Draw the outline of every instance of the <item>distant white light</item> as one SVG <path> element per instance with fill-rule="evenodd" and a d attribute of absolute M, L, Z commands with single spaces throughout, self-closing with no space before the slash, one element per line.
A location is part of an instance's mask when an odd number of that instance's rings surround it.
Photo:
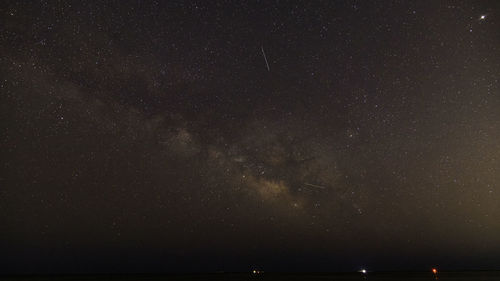
<path fill-rule="evenodd" d="M 486 19 L 486 15 L 481 15 L 480 18 L 480 20 L 485 20 Z"/>
<path fill-rule="evenodd" d="M 366 269 L 361 269 L 360 272 L 364 274 L 368 273 L 367 272 Z"/>

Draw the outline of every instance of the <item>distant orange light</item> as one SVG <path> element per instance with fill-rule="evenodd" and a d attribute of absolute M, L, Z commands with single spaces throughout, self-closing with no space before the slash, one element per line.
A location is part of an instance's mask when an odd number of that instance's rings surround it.
<path fill-rule="evenodd" d="M 437 274 L 437 269 L 436 268 L 432 268 L 432 270 L 433 274 Z"/>

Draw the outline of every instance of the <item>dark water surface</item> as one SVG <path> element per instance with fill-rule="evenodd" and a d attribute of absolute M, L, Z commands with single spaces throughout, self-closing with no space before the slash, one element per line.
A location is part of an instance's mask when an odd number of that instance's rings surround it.
<path fill-rule="evenodd" d="M 484 281 L 496 280 L 500 281 L 500 271 L 468 271 L 466 272 L 442 272 L 436 277 L 432 273 L 424 272 L 416 272 L 370 273 L 364 275 L 357 273 L 318 274 L 296 273 L 267 273 L 255 275 L 244 273 L 199 274 L 181 275 L 92 275 L 56 276 L 4 276 L 0 277 L 1 281 L 7 280 L 18 281 L 38 281 L 53 280 L 57 281 L 76 280 L 81 281 L 90 280 L 115 280 L 138 281 L 142 280 L 147 281 L 163 280 L 184 281 L 192 280 L 199 281 L 205 280 L 238 281 L 250 280 L 251 281 L 282 281 L 286 280 L 297 281 L 302 280 L 315 281 L 313 280 L 324 281 L 328 280 L 335 281 L 352 281 L 356 280 L 365 281 L 379 281 L 388 280 L 392 281 L 401 280 L 422 281 L 441 280 Z"/>

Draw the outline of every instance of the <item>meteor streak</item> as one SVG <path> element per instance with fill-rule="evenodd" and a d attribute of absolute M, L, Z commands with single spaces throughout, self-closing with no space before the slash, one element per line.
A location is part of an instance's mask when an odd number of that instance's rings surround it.
<path fill-rule="evenodd" d="M 318 188 L 322 189 L 326 189 L 326 187 L 324 186 L 317 185 L 308 183 L 304 183 L 304 185 Z"/>
<path fill-rule="evenodd" d="M 262 45 L 261 46 L 261 50 L 266 63 L 266 68 L 267 66 L 268 71 L 270 71 L 270 69 L 267 58 Z"/>

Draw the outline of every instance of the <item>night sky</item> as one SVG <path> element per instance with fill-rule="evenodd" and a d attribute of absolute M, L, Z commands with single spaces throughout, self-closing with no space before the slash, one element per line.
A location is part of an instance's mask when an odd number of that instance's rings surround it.
<path fill-rule="evenodd" d="M 426 270 L 431 266 L 453 269 L 472 268 L 500 268 L 500 1 L 207 1 L 1 1 L 0 10 L 0 273 L 56 273 L 206 271 L 248 271 L 256 267 L 268 271 L 340 271 L 396 269 Z"/>

